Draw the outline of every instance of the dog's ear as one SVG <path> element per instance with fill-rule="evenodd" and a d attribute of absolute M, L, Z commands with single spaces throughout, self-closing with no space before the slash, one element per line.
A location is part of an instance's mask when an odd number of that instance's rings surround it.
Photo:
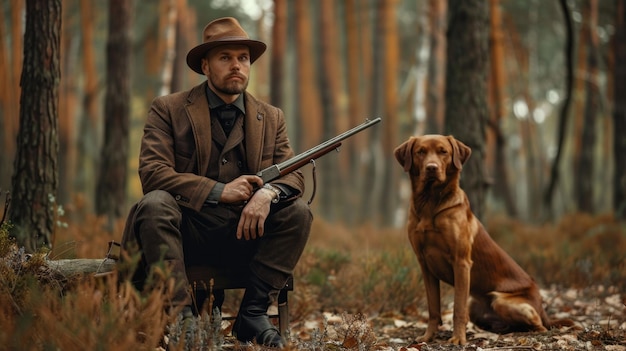
<path fill-rule="evenodd" d="M 409 139 L 397 147 L 394 151 L 394 155 L 397 160 L 403 167 L 405 172 L 409 172 L 411 170 L 413 157 L 412 156 L 412 147 L 414 143 L 415 139 L 414 137 L 410 137 Z"/>
<path fill-rule="evenodd" d="M 468 160 L 471 154 L 471 148 L 466 145 L 462 142 L 456 139 L 450 135 L 448 139 L 453 149 L 453 153 L 452 158 L 454 167 L 461 171 L 462 165 Z"/>

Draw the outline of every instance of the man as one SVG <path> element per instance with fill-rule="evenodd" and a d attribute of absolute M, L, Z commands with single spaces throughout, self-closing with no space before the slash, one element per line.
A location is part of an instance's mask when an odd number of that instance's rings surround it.
<path fill-rule="evenodd" d="M 185 267 L 193 264 L 230 265 L 247 265 L 251 274 L 233 330 L 239 341 L 282 347 L 284 341 L 267 316 L 267 309 L 292 272 L 303 251 L 309 235 L 312 215 L 306 202 L 301 199 L 304 189 L 303 175 L 298 170 L 267 185 L 255 174 L 262 169 L 290 158 L 294 155 L 287 134 L 283 112 L 279 109 L 256 99 L 246 91 L 251 65 L 266 49 L 265 43 L 250 39 L 235 18 L 221 18 L 208 23 L 203 32 L 203 43 L 190 50 L 187 56 L 187 65 L 194 71 L 207 77 L 206 81 L 190 90 L 156 98 L 151 105 L 141 144 L 139 174 L 145 196 L 131 209 L 121 244 L 127 251 L 140 250 L 141 256 L 140 267 L 135 275 L 145 280 L 156 263 L 166 262 L 178 283 L 172 306 L 183 306 L 183 314 L 188 316 L 192 312 Z"/>

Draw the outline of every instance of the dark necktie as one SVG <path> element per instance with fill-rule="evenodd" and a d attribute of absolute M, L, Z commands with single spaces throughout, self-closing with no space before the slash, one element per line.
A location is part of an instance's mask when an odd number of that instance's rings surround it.
<path fill-rule="evenodd" d="M 222 127 L 226 135 L 228 136 L 232 130 L 237 116 L 238 109 L 231 105 L 226 105 L 221 108 L 219 115 L 219 119 Z"/>

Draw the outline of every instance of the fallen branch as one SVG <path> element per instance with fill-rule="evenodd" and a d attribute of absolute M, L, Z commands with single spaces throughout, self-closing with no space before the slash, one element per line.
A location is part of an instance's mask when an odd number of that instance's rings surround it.
<path fill-rule="evenodd" d="M 50 260 L 46 261 L 48 267 L 66 276 L 82 273 L 85 274 L 98 274 L 107 273 L 113 271 L 115 267 L 116 261 L 110 258 L 106 258 L 102 259 L 72 259 Z"/>

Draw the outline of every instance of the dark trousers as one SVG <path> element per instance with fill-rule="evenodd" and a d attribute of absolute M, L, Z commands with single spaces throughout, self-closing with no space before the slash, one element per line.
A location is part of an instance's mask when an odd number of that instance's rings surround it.
<path fill-rule="evenodd" d="M 177 288 L 172 301 L 173 305 L 191 304 L 191 298 L 187 289 L 188 283 L 184 267 L 192 265 L 208 265 L 220 267 L 247 266 L 251 272 L 276 289 L 281 289 L 291 274 L 301 255 L 308 239 L 312 220 L 312 214 L 306 202 L 299 198 L 289 202 L 273 204 L 269 215 L 265 223 L 265 233 L 263 237 L 248 241 L 244 239 L 238 240 L 235 235 L 242 207 L 223 205 L 205 207 L 199 212 L 179 206 L 173 197 L 166 191 L 156 190 L 147 194 L 131 209 L 122 238 L 122 247 L 131 255 L 138 249 L 142 254 L 135 278 L 140 280 L 145 278 L 155 264 L 163 262 L 172 269 L 172 275 L 177 281 Z"/>

